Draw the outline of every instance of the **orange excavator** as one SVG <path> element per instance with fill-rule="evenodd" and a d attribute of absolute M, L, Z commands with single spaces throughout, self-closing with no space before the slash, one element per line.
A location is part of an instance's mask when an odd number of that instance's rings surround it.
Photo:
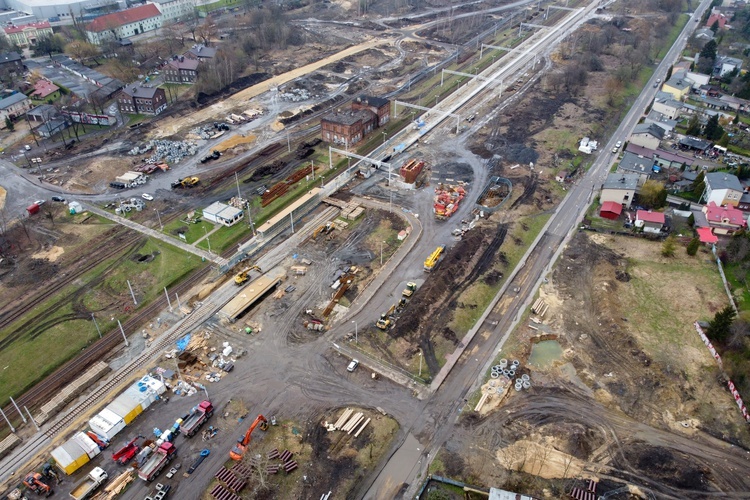
<path fill-rule="evenodd" d="M 245 434 L 242 440 L 239 440 L 230 452 L 230 458 L 236 461 L 238 461 L 242 459 L 251 440 L 251 435 L 256 427 L 260 426 L 260 429 L 264 431 L 268 429 L 268 420 L 262 415 L 258 415 Z"/>
<path fill-rule="evenodd" d="M 43 495 L 47 497 L 51 496 L 54 492 L 49 484 L 45 480 L 44 476 L 40 473 L 36 472 L 32 472 L 27 475 L 23 480 L 23 484 L 32 491 L 39 495 Z"/>

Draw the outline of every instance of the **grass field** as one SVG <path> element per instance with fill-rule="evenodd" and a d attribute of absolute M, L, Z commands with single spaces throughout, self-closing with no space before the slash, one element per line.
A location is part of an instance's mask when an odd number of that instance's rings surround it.
<path fill-rule="evenodd" d="M 102 333 L 106 333 L 116 326 L 116 319 L 125 320 L 135 307 L 129 293 L 126 280 L 130 280 L 140 307 L 163 293 L 163 287 L 168 287 L 202 264 L 198 257 L 184 253 L 172 246 L 157 240 L 148 240 L 137 252 L 142 255 L 155 253 L 155 258 L 150 262 L 143 264 L 127 258 L 112 266 L 116 261 L 128 252 L 127 247 L 116 257 L 102 263 L 15 323 L 18 325 L 41 311 L 51 311 L 43 320 L 55 323 L 55 319 L 74 312 L 73 298 L 77 292 L 82 294 L 76 310 L 94 311 Z M 86 313 L 87 318 L 62 321 L 38 332 L 23 336 L 0 352 L 0 399 L 18 395 L 99 338 L 94 324 Z M 5 338 L 16 330 L 12 327 L 5 330 L 1 338 Z M 94 284 L 88 289 L 81 287 L 86 284 Z"/>

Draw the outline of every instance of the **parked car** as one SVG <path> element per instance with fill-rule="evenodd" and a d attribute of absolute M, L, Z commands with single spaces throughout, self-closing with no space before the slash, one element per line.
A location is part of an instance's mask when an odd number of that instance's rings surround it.
<path fill-rule="evenodd" d="M 154 197 L 151 195 L 147 193 L 144 193 L 141 195 L 143 199 L 150 201 L 153 201 Z"/>
<path fill-rule="evenodd" d="M 43 205 L 46 201 L 47 200 L 37 200 L 33 203 L 39 206 Z"/>
<path fill-rule="evenodd" d="M 612 152 L 613 153 L 618 153 L 619 148 L 617 147 L 613 147 Z"/>
<path fill-rule="evenodd" d="M 620 148 L 622 146 L 622 142 L 621 141 L 617 141 L 615 147 Z"/>
<path fill-rule="evenodd" d="M 25 145 L 24 147 L 26 151 L 30 151 L 31 150 L 31 146 L 29 145 Z"/>
<path fill-rule="evenodd" d="M 352 372 L 358 367 L 359 363 L 360 362 L 356 359 L 353 359 L 350 363 L 347 368 L 347 371 Z"/>
<path fill-rule="evenodd" d="M 51 199 L 56 202 L 62 202 L 64 203 L 66 201 L 65 198 L 58 196 L 53 196 Z"/>

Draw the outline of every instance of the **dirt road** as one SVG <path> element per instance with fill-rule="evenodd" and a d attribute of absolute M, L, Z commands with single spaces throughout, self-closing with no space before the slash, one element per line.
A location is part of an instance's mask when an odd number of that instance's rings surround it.
<path fill-rule="evenodd" d="M 330 64 L 350 56 L 380 45 L 392 43 L 390 40 L 377 39 L 349 47 L 325 58 L 282 74 L 240 91 L 226 99 L 207 108 L 199 110 L 186 116 L 168 118 L 161 122 L 159 128 L 155 130 L 154 138 L 166 137 L 174 134 L 183 129 L 204 121 L 212 120 L 231 112 L 243 105 L 250 107 L 247 101 L 271 89 L 308 74 Z"/>

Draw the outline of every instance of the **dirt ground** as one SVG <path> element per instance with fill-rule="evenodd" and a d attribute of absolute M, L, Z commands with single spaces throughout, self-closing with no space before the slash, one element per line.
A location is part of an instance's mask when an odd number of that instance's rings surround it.
<path fill-rule="evenodd" d="M 714 491 L 737 486 L 736 471 L 701 456 L 701 452 L 681 443 L 711 443 L 714 437 L 748 448 L 750 435 L 709 354 L 695 332 L 691 322 L 708 317 L 725 305 L 726 299 L 715 267 L 706 254 L 690 258 L 682 248 L 672 260 L 660 256 L 660 243 L 632 237 L 616 237 L 580 232 L 573 238 L 548 283 L 543 286 L 539 295 L 550 307 L 540 324 L 529 322 L 537 331 L 522 324 L 516 331 L 511 345 L 503 350 L 503 356 L 519 358 L 524 366 L 532 352 L 531 339 L 543 332 L 557 336 L 563 355 L 544 366 L 528 365 L 533 388 L 520 392 L 512 391 L 499 408 L 487 414 L 466 413 L 461 432 L 445 446 L 460 456 L 463 466 L 458 477 L 481 478 L 481 484 L 504 484 L 540 494 L 545 488 L 562 493 L 585 478 L 612 479 L 648 487 L 665 494 L 683 490 Z"/>

